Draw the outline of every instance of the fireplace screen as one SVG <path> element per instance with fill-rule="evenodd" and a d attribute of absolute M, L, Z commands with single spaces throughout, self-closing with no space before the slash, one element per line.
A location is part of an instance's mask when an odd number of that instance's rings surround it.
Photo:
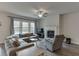
<path fill-rule="evenodd" d="M 50 38 L 54 38 L 54 31 L 52 30 L 48 30 L 47 33 L 47 37 Z"/>

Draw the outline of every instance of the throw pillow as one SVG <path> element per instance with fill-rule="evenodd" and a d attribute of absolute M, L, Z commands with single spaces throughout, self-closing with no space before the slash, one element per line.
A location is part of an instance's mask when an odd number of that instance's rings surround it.
<path fill-rule="evenodd" d="M 16 47 L 20 46 L 20 44 L 17 38 L 16 37 L 14 42 L 13 40 L 13 46 Z"/>

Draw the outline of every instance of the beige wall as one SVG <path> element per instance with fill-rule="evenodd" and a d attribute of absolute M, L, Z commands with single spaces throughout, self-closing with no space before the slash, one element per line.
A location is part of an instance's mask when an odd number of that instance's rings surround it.
<path fill-rule="evenodd" d="M 62 21 L 61 26 L 62 24 L 61 28 L 62 32 L 60 33 L 62 33 L 67 37 L 73 38 L 72 39 L 72 43 L 79 44 L 79 12 L 75 13 L 77 12 L 73 13 L 65 14 L 63 16 L 62 15 L 60 20 L 62 20 L 61 23 Z"/>
<path fill-rule="evenodd" d="M 0 31 L 0 43 L 3 43 L 5 38 L 9 35 L 10 35 L 10 17 L 9 19 L 8 14 L 0 12 L 0 24 L 1 22 Z"/>

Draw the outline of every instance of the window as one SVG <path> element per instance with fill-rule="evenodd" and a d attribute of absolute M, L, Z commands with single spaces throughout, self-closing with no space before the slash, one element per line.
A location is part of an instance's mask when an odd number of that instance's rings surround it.
<path fill-rule="evenodd" d="M 18 21 L 14 21 L 14 32 L 15 34 L 19 34 L 20 28 L 20 22 Z"/>
<path fill-rule="evenodd" d="M 27 22 L 22 22 L 22 33 L 28 33 L 29 31 L 29 23 Z"/>
<path fill-rule="evenodd" d="M 35 33 L 35 24 L 36 23 L 32 22 L 30 24 L 30 32 Z"/>
<path fill-rule="evenodd" d="M 14 34 L 26 33 L 30 32 L 31 33 L 35 33 L 35 22 L 31 21 L 24 21 L 14 20 L 13 26 L 14 24 L 13 29 L 14 27 L 13 31 L 14 29 Z"/>

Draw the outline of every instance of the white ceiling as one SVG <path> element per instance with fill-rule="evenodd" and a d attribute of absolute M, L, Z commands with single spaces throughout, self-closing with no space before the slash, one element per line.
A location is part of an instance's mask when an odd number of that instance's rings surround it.
<path fill-rule="evenodd" d="M 50 14 L 55 14 L 53 13 L 62 14 L 72 12 L 79 11 L 79 2 L 0 2 L 0 11 L 3 11 L 17 14 L 25 16 L 35 16 L 32 10 L 35 9 L 43 8 L 49 11 Z"/>

